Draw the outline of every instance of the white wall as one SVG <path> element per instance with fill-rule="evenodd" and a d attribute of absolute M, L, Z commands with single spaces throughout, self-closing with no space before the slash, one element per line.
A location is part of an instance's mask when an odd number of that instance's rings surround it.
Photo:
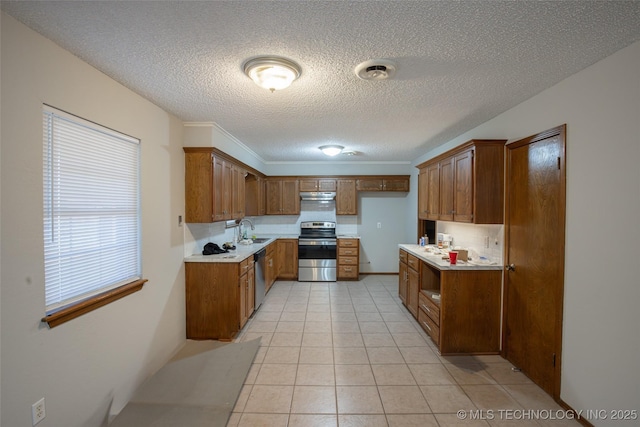
<path fill-rule="evenodd" d="M 551 88 L 416 160 L 415 165 L 473 138 L 506 138 L 515 140 L 567 123 L 567 206 L 565 286 L 561 398 L 576 410 L 619 409 L 640 409 L 640 403 L 640 312 L 637 307 L 640 300 L 640 265 L 635 258 L 640 240 L 640 106 L 640 41 L 570 77 Z M 609 420 L 590 420 L 596 426 L 636 426 L 638 421 L 615 421 Z"/>
<path fill-rule="evenodd" d="M 1 24 L 1 118 L 2 122 L 1 191 L 1 272 L 2 402 L 1 425 L 9 427 L 31 427 L 31 405 L 43 396 L 46 400 L 46 417 L 38 427 L 91 427 L 104 425 L 109 413 L 118 413 L 142 381 L 166 362 L 185 341 L 184 285 L 182 233 L 176 218 L 183 212 L 184 190 L 181 122 L 3 13 Z M 150 281 L 139 292 L 50 330 L 39 322 L 45 313 L 44 292 L 42 201 L 42 106 L 44 102 L 141 139 L 142 254 L 143 274 Z"/>

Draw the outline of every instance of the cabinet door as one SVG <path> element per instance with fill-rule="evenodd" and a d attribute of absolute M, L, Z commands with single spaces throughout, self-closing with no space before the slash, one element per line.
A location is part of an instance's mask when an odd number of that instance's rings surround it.
<path fill-rule="evenodd" d="M 220 221 L 225 219 L 224 204 L 224 162 L 220 157 L 214 157 L 213 160 L 213 221 Z"/>
<path fill-rule="evenodd" d="M 419 170 L 418 181 L 418 219 L 429 219 L 428 216 L 428 172 L 427 168 L 423 168 Z"/>
<path fill-rule="evenodd" d="M 357 202 L 356 181 L 352 179 L 339 179 L 337 182 L 336 211 L 336 215 L 357 215 Z"/>
<path fill-rule="evenodd" d="M 453 221 L 454 201 L 454 187 L 455 173 L 454 158 L 448 158 L 440 162 L 440 208 L 439 219 L 444 220 Z"/>
<path fill-rule="evenodd" d="M 278 277 L 285 279 L 297 279 L 298 255 L 298 243 L 296 239 L 277 239 L 278 267 Z"/>
<path fill-rule="evenodd" d="M 252 264 L 247 272 L 247 301 L 246 305 L 247 309 L 247 317 L 251 316 L 254 310 L 255 306 L 255 270 L 252 262 Z"/>
<path fill-rule="evenodd" d="M 416 319 L 418 315 L 418 296 L 420 287 L 419 282 L 419 273 L 415 270 L 408 268 L 408 285 L 407 290 L 406 305 L 408 309 L 413 315 Z"/>
<path fill-rule="evenodd" d="M 454 211 L 454 220 L 460 222 L 473 222 L 473 151 L 469 150 L 455 156 L 454 160 L 455 166 L 455 174 Z"/>
<path fill-rule="evenodd" d="M 337 186 L 336 185 L 336 180 L 334 179 L 319 179 L 318 182 L 318 191 L 336 191 Z"/>
<path fill-rule="evenodd" d="M 428 181 L 427 190 L 427 212 L 426 217 L 430 220 L 439 220 L 440 204 L 440 176 L 439 165 L 438 163 L 427 166 L 427 177 Z"/>
<path fill-rule="evenodd" d="M 227 161 L 223 161 L 222 168 L 222 211 L 224 220 L 232 219 L 233 215 L 232 199 L 233 191 L 233 164 Z"/>
<path fill-rule="evenodd" d="M 297 179 L 288 179 L 282 181 L 282 200 L 281 204 L 282 208 L 282 214 L 287 215 L 298 215 L 300 212 L 300 206 L 299 183 Z"/>
<path fill-rule="evenodd" d="M 318 180 L 316 179 L 301 179 L 299 182 L 301 192 L 313 192 L 318 191 Z"/>
<path fill-rule="evenodd" d="M 214 196 L 213 158 L 210 152 L 185 152 L 185 221 L 189 223 L 208 223 L 216 220 L 213 216 Z"/>
<path fill-rule="evenodd" d="M 383 191 L 396 191 L 409 192 L 409 179 L 383 179 Z"/>
<path fill-rule="evenodd" d="M 383 180 L 375 178 L 361 178 L 357 180 L 356 187 L 358 191 L 383 191 Z"/>
<path fill-rule="evenodd" d="M 247 298 L 248 284 L 247 279 L 248 275 L 246 273 L 240 277 L 239 282 L 239 303 L 238 301 L 239 309 L 239 328 L 241 329 L 246 323 L 248 319 L 247 308 Z"/>
<path fill-rule="evenodd" d="M 408 275 L 408 269 L 406 263 L 400 262 L 399 265 L 399 274 L 398 278 L 399 282 L 399 296 L 403 304 L 407 305 L 407 297 Z"/>
<path fill-rule="evenodd" d="M 245 192 L 245 177 L 244 179 L 245 171 L 241 168 L 234 165 L 233 164 L 231 172 L 232 176 L 231 197 L 231 201 L 232 219 L 240 219 L 244 218 Z"/>
<path fill-rule="evenodd" d="M 265 207 L 265 182 L 263 178 L 249 174 L 245 181 L 245 215 L 250 216 L 256 216 L 265 215 L 266 212 Z"/>
<path fill-rule="evenodd" d="M 278 215 L 282 214 L 282 182 L 278 180 L 266 180 L 266 214 L 271 215 Z"/>

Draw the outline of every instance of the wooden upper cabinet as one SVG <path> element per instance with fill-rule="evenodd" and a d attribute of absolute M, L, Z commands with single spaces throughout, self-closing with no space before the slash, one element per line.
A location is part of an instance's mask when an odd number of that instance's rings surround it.
<path fill-rule="evenodd" d="M 299 181 L 297 179 L 283 178 L 268 178 L 266 184 L 266 214 L 271 215 L 298 215 L 300 211 Z"/>
<path fill-rule="evenodd" d="M 242 219 L 245 215 L 245 180 L 246 170 L 241 166 L 215 152 L 213 148 L 195 147 L 185 147 L 185 222 L 190 223 L 206 223 L 236 219 Z"/>
<path fill-rule="evenodd" d="M 455 175 L 454 180 L 454 204 L 453 213 L 455 221 L 473 223 L 473 150 L 467 150 L 457 155 L 453 158 Z"/>
<path fill-rule="evenodd" d="M 325 192 L 329 192 L 336 191 L 336 179 L 300 179 L 299 182 L 301 192 L 318 192 L 316 191 Z"/>
<path fill-rule="evenodd" d="M 337 182 L 336 209 L 336 215 L 357 215 L 357 204 L 356 179 L 338 179 Z"/>
<path fill-rule="evenodd" d="M 463 145 L 418 166 L 421 175 L 426 173 L 426 178 L 419 179 L 418 202 L 420 219 L 442 220 L 483 224 L 503 224 L 504 184 L 504 145 L 507 140 L 471 140 Z M 421 206 L 426 206 L 426 213 L 420 213 Z"/>
<path fill-rule="evenodd" d="M 418 179 L 418 218 L 424 220 L 429 219 L 428 214 L 428 176 L 426 167 L 419 170 Z"/>
<path fill-rule="evenodd" d="M 447 158 L 440 162 L 440 200 L 439 219 L 442 220 L 453 221 L 454 219 L 453 212 L 454 214 L 454 183 L 455 171 L 453 158 Z"/>
<path fill-rule="evenodd" d="M 440 171 L 439 164 L 435 163 L 426 167 L 427 183 L 427 211 L 426 218 L 430 220 L 438 220 L 440 211 Z M 422 194 L 419 190 L 418 195 Z"/>
<path fill-rule="evenodd" d="M 260 216 L 266 214 L 265 196 L 266 188 L 266 181 L 262 177 L 251 174 L 248 174 L 245 180 L 245 214 L 248 216 Z"/>
<path fill-rule="evenodd" d="M 407 177 L 396 179 L 383 179 L 383 191 L 392 191 L 409 192 L 409 178 Z"/>
<path fill-rule="evenodd" d="M 357 183 L 356 187 L 358 191 L 383 191 L 383 179 L 379 178 L 371 177 L 373 178 L 361 178 L 357 179 Z"/>
<path fill-rule="evenodd" d="M 370 177 L 359 177 L 357 180 L 357 191 L 396 191 L 409 192 L 409 176 L 389 177 L 372 176 Z"/>

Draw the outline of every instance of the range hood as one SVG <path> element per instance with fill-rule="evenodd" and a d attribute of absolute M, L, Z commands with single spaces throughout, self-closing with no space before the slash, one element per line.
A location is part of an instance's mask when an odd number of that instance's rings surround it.
<path fill-rule="evenodd" d="M 336 196 L 336 192 L 300 192 L 301 200 L 310 201 L 330 201 L 335 200 Z"/>

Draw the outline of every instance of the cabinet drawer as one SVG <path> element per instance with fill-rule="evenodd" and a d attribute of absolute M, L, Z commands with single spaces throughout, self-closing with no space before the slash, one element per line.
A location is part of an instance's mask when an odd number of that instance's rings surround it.
<path fill-rule="evenodd" d="M 407 263 L 409 267 L 416 271 L 419 271 L 419 262 L 420 262 L 418 258 L 410 254 L 407 254 Z"/>
<path fill-rule="evenodd" d="M 358 248 L 344 247 L 340 247 L 338 251 L 338 254 L 340 257 L 345 256 L 357 256 L 358 254 Z"/>
<path fill-rule="evenodd" d="M 338 246 L 341 247 L 348 247 L 357 248 L 359 245 L 359 239 L 338 239 Z"/>
<path fill-rule="evenodd" d="M 419 303 L 420 309 L 424 311 L 432 320 L 436 326 L 440 326 L 440 310 L 438 306 L 426 295 L 422 292 L 420 292 L 419 297 Z"/>
<path fill-rule="evenodd" d="M 240 275 L 243 275 L 249 270 L 250 266 L 249 260 L 251 257 L 244 260 L 239 263 L 240 271 Z M 253 264 L 253 260 L 251 258 L 251 265 Z"/>
<path fill-rule="evenodd" d="M 439 335 L 440 333 L 439 328 L 433 321 L 425 312 L 421 305 L 418 310 L 418 321 L 420 325 L 431 338 L 436 345 L 439 345 Z"/>
<path fill-rule="evenodd" d="M 358 270 L 357 266 L 344 265 L 340 265 L 339 267 L 338 265 L 338 271 L 337 273 L 338 277 L 343 278 L 354 278 L 358 277 Z"/>
<path fill-rule="evenodd" d="M 399 261 L 405 263 L 405 264 L 407 263 L 407 259 L 408 255 L 404 250 L 400 250 L 399 253 Z"/>
<path fill-rule="evenodd" d="M 358 265 L 358 257 L 346 257 L 342 256 L 338 258 L 338 263 L 341 265 Z"/>

